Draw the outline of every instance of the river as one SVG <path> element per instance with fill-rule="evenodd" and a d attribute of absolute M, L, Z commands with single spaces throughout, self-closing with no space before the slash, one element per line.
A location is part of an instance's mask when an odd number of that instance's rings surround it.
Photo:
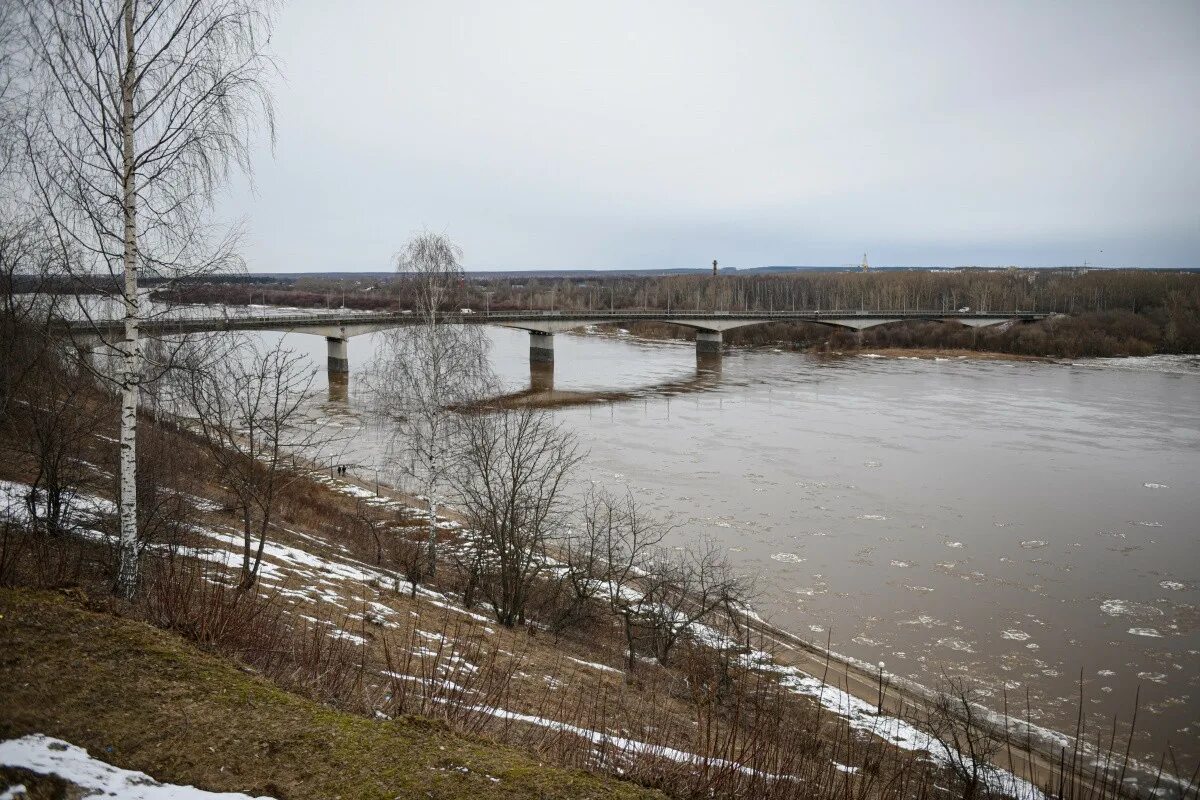
<path fill-rule="evenodd" d="M 1023 716 L 1026 688 L 1032 697 L 1034 722 L 1060 730 L 1074 731 L 1081 670 L 1088 738 L 1109 727 L 1114 713 L 1127 723 L 1139 684 L 1142 696 L 1134 754 L 1155 764 L 1166 746 L 1174 747 L 1180 771 L 1190 774 L 1200 748 L 1200 358 L 1176 357 L 1060 363 L 869 358 L 821 359 L 770 349 L 727 351 L 717 372 L 700 373 L 691 344 L 639 342 L 627 336 L 559 335 L 556 342 L 555 388 L 577 390 L 632 389 L 633 399 L 555 410 L 590 450 L 579 478 L 618 487 L 628 484 L 642 502 L 675 522 L 676 544 L 710 537 L 726 547 L 738 569 L 759 584 L 758 611 L 784 628 L 890 672 L 931 686 L 944 673 L 971 677 L 1000 707 L 1002 687 Z M 344 458 L 371 477 L 382 440 L 356 412 L 362 400 L 353 377 L 349 401 L 323 401 L 316 410 L 355 435 Z M 493 364 L 510 389 L 529 382 L 528 337 L 523 332 L 490 329 Z M 287 343 L 324 365 L 325 344 L 319 337 L 289 333 Z M 366 335 L 349 341 L 352 371 L 366 367 L 378 338 Z"/>

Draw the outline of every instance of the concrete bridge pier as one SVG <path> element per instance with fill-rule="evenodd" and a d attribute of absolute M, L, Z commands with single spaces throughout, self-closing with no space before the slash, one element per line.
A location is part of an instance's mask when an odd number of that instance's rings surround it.
<path fill-rule="evenodd" d="M 530 391 L 537 393 L 541 393 L 553 391 L 554 387 L 554 365 L 553 361 L 547 362 L 538 362 L 530 360 Z"/>
<path fill-rule="evenodd" d="M 698 357 L 707 356 L 720 355 L 722 346 L 722 333 L 719 331 L 713 331 L 697 330 L 696 337 L 696 351 Z"/>
<path fill-rule="evenodd" d="M 701 377 L 710 378 L 714 376 L 719 376 L 722 370 L 722 363 L 723 359 L 719 353 L 705 353 L 697 351 L 696 368 L 697 378 Z"/>
<path fill-rule="evenodd" d="M 531 330 L 529 331 L 530 339 L 530 364 L 554 364 L 554 334 Z"/>
<path fill-rule="evenodd" d="M 334 376 L 339 376 L 343 378 L 349 374 L 348 347 L 348 339 L 339 337 L 330 337 L 326 337 L 328 351 L 327 370 L 332 384 Z"/>
<path fill-rule="evenodd" d="M 328 375 L 328 401 L 332 403 L 344 404 L 348 403 L 349 397 L 349 375 L 346 373 L 336 373 L 330 372 Z"/>

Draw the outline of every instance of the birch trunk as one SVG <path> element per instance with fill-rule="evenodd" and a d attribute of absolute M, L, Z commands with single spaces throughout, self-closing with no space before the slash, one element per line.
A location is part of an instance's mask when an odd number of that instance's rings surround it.
<path fill-rule="evenodd" d="M 428 484 L 428 519 L 427 548 L 428 568 L 427 573 L 430 578 L 434 577 L 436 573 L 437 555 L 437 508 L 438 504 L 435 495 L 436 480 L 431 478 Z"/>
<path fill-rule="evenodd" d="M 122 78 L 122 208 L 124 228 L 123 251 L 124 281 L 124 336 L 121 348 L 121 404 L 119 465 L 120 475 L 120 542 L 117 592 L 125 598 L 131 598 L 136 590 L 138 573 L 136 470 L 137 411 L 140 381 L 138 269 L 134 132 L 134 84 L 136 77 L 134 52 L 134 15 L 133 0 L 124 0 L 123 21 L 126 63 Z"/>

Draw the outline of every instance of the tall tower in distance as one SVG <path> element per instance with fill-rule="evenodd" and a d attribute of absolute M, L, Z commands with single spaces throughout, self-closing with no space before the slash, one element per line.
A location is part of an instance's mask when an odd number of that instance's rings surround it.
<path fill-rule="evenodd" d="M 869 266 L 866 253 L 864 253 L 862 262 L 860 266 L 861 271 L 865 272 L 869 271 Z"/>
<path fill-rule="evenodd" d="M 712 263 L 712 268 L 713 272 L 712 273 L 714 277 L 718 274 L 718 262 L 715 258 Z"/>

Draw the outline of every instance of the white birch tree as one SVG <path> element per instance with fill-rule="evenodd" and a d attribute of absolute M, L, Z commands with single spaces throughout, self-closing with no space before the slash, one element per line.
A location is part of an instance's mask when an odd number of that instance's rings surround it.
<path fill-rule="evenodd" d="M 147 310 L 139 300 L 139 276 L 175 279 L 235 265 L 232 233 L 205 224 L 217 188 L 235 167 L 249 173 L 249 146 L 259 119 L 273 138 L 271 103 L 263 81 L 272 64 L 265 51 L 271 24 L 264 5 L 246 0 L 26 0 L 26 41 L 29 60 L 28 104 L 23 127 L 32 185 L 64 251 L 73 254 L 76 279 L 120 303 L 124 321 L 122 336 L 106 343 L 120 364 L 109 378 L 120 395 L 119 482 L 120 560 L 115 589 L 128 598 L 136 590 L 138 567 L 136 452 L 139 393 L 144 382 L 155 377 L 144 362 L 139 330 Z"/>
<path fill-rule="evenodd" d="M 463 275 L 460 250 L 443 234 L 424 232 L 413 237 L 397 257 L 402 291 L 413 305 L 413 323 L 384 334 L 368 376 L 376 412 L 393 434 L 387 450 L 393 472 L 410 474 L 424 487 L 428 523 L 426 545 L 429 577 L 436 573 L 437 543 L 437 513 L 448 487 L 457 431 L 457 409 L 482 398 L 492 387 L 486 338 L 479 326 L 458 324 L 455 302 L 460 296 Z"/>

